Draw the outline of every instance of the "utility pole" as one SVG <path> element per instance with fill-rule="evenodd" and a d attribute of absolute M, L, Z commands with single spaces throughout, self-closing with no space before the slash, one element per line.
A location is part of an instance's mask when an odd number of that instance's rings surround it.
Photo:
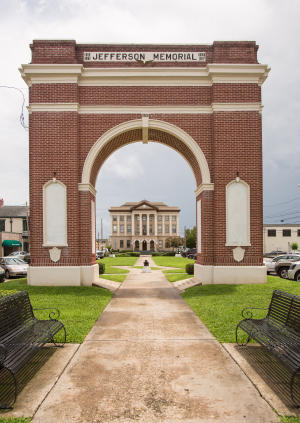
<path fill-rule="evenodd" d="M 101 241 L 103 238 L 103 221 L 101 217 Z"/>
<path fill-rule="evenodd" d="M 184 226 L 184 248 L 186 248 L 186 226 Z"/>

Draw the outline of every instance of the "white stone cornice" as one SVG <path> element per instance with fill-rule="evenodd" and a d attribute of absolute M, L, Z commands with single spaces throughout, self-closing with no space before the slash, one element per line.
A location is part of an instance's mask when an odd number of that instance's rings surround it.
<path fill-rule="evenodd" d="M 204 191 L 213 191 L 214 189 L 214 184 L 212 183 L 205 183 L 201 184 L 197 187 L 195 191 L 196 197 Z"/>
<path fill-rule="evenodd" d="M 73 83 L 77 83 L 78 77 L 82 74 L 83 64 L 23 64 L 19 70 L 23 79 L 29 86 L 33 83 L 60 83 L 64 82 Z"/>
<path fill-rule="evenodd" d="M 96 190 L 93 185 L 92 185 L 89 183 L 79 183 L 78 186 L 78 190 L 81 191 L 87 191 L 94 195 L 95 197 L 97 192 Z"/>
<path fill-rule="evenodd" d="M 55 112 L 72 111 L 77 112 L 80 114 L 140 114 L 144 115 L 163 114 L 211 114 L 214 112 L 237 112 L 248 111 L 261 112 L 263 106 L 259 103 L 215 103 L 206 106 L 182 105 L 147 106 L 115 105 L 111 106 L 103 105 L 82 106 L 77 103 L 31 103 L 28 107 L 29 113 L 36 112 Z"/>
<path fill-rule="evenodd" d="M 261 85 L 267 77 L 270 70 L 267 65 L 259 64 L 208 64 L 204 67 L 170 67 L 104 68 L 84 68 L 82 64 L 27 64 L 21 66 L 20 71 L 23 78 L 28 85 L 40 83 L 74 83 L 78 82 L 78 86 L 210 86 L 214 83 L 252 83 Z"/>

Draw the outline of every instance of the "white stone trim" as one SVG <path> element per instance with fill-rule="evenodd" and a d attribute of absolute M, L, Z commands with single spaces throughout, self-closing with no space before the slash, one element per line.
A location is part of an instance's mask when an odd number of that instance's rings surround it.
<path fill-rule="evenodd" d="M 262 112 L 262 110 L 263 106 L 259 103 L 212 103 L 212 111 L 214 112 L 218 112 L 223 111 L 221 112 L 251 111 L 256 111 L 260 113 Z"/>
<path fill-rule="evenodd" d="M 55 178 L 53 178 L 53 179 L 46 182 L 43 186 L 42 194 L 43 198 L 43 247 L 68 247 L 67 237 L 68 237 L 67 213 L 67 188 L 65 184 Z M 64 242 L 62 243 L 56 243 L 47 241 L 47 227 L 46 223 L 47 219 L 46 210 L 46 188 L 53 184 L 57 184 L 61 185 L 64 189 L 65 197 L 65 219 L 64 217 L 65 233 Z"/>
<path fill-rule="evenodd" d="M 140 114 L 144 115 L 157 114 L 211 114 L 215 112 L 245 112 L 252 111 L 261 113 L 263 106 L 259 103 L 215 103 L 206 106 L 184 105 L 144 106 L 118 105 L 80 105 L 77 103 L 31 103 L 27 108 L 29 113 L 38 112 L 77 112 L 80 114 Z"/>
<path fill-rule="evenodd" d="M 27 275 L 27 279 L 28 285 L 43 286 L 90 286 L 99 279 L 99 275 L 98 264 L 88 266 L 29 266 Z"/>
<path fill-rule="evenodd" d="M 23 78 L 28 85 L 36 83 L 72 83 L 78 78 L 78 86 L 191 86 L 210 86 L 214 83 L 252 83 L 261 85 L 267 77 L 270 70 L 267 65 L 261 64 L 208 64 L 204 67 L 163 67 L 97 68 L 84 68 L 82 64 L 25 64 L 19 69 Z"/>
<path fill-rule="evenodd" d="M 204 285 L 209 284 L 247 284 L 266 283 L 267 279 L 266 276 L 266 265 L 260 266 L 208 266 L 202 265 L 195 263 L 194 268 L 194 278 L 200 282 Z"/>
<path fill-rule="evenodd" d="M 174 136 L 180 140 L 191 150 L 195 157 L 199 166 L 201 172 L 203 184 L 210 184 L 210 173 L 207 161 L 202 151 L 197 143 L 193 139 L 193 138 L 180 128 L 170 123 L 158 120 L 149 119 L 149 128 L 159 129 Z M 112 128 L 102 135 L 95 143 L 90 150 L 87 156 L 83 167 L 81 183 L 84 184 L 90 184 L 90 178 L 92 167 L 98 155 L 103 148 L 111 139 L 120 134 L 135 129 L 140 129 L 142 126 L 142 119 L 133 120 L 122 123 Z"/>
<path fill-rule="evenodd" d="M 196 207 L 197 207 L 196 211 L 197 227 L 197 253 L 201 253 L 202 243 L 202 220 L 201 200 L 202 199 L 199 199 L 196 203 Z"/>
<path fill-rule="evenodd" d="M 234 180 L 229 182 L 226 186 L 225 190 L 226 212 L 226 241 L 225 246 L 234 246 L 232 247 L 241 246 L 251 246 L 250 235 L 251 237 L 250 224 L 250 188 L 249 184 L 238 177 Z M 247 207 L 246 214 L 246 222 L 247 240 L 246 242 L 238 243 L 240 244 L 230 242 L 230 233 L 229 210 L 228 194 L 228 189 L 231 185 L 239 183 L 237 184 L 241 184 L 244 185 L 247 190 L 246 199 L 247 202 L 246 207 Z"/>
<path fill-rule="evenodd" d="M 83 191 L 83 192 L 87 191 L 94 195 L 95 197 L 97 192 L 96 190 L 92 184 L 88 183 L 79 183 L 78 185 L 78 189 L 79 191 Z"/>
<path fill-rule="evenodd" d="M 78 103 L 32 103 L 27 107 L 29 114 L 30 114 L 34 112 L 65 112 L 63 111 L 72 112 L 78 112 L 79 108 L 79 107 Z"/>
<path fill-rule="evenodd" d="M 213 191 L 214 189 L 214 184 L 212 183 L 207 184 L 203 183 L 201 184 L 196 188 L 195 193 L 196 197 L 204 191 Z"/>

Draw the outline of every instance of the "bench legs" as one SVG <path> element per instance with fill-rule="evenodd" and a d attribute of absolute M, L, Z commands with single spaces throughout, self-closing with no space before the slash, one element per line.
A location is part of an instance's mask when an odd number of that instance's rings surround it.
<path fill-rule="evenodd" d="M 244 343 L 239 343 L 238 340 L 238 335 L 239 323 L 236 327 L 236 344 L 241 347 L 242 345 L 243 347 L 247 345 L 251 339 L 251 337 L 248 333 L 247 335 L 248 335 L 247 341 Z"/>
<path fill-rule="evenodd" d="M 291 398 L 295 406 L 298 408 L 300 407 L 300 404 L 296 402 L 294 395 L 294 385 L 295 379 L 297 375 L 298 372 L 296 371 L 292 374 L 290 382 L 290 392 Z"/>
<path fill-rule="evenodd" d="M 16 401 L 18 391 L 18 387 L 17 380 L 15 375 L 10 369 L 4 368 L 2 368 L 8 371 L 12 377 L 14 382 L 14 395 L 12 403 L 9 405 L 0 404 L 0 410 L 5 409 L 13 409 L 13 406 Z"/>
<path fill-rule="evenodd" d="M 51 341 L 54 345 L 56 347 L 63 347 L 66 342 L 66 330 L 64 325 L 62 328 L 64 331 L 64 340 L 61 345 L 57 344 L 54 339 L 53 337 L 51 340 Z"/>

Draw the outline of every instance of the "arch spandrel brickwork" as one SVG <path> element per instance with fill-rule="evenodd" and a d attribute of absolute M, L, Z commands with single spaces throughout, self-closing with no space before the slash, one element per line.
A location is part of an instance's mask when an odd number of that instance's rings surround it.
<path fill-rule="evenodd" d="M 200 238 L 195 275 L 202 283 L 226 283 L 265 282 L 265 269 L 262 262 L 262 179 L 261 86 L 268 74 L 268 67 L 257 62 L 257 45 L 253 42 L 216 42 L 211 45 L 127 45 L 82 45 L 72 41 L 35 40 L 32 45 L 32 63 L 22 66 L 21 73 L 30 88 L 30 193 L 31 215 L 31 248 L 32 262 L 29 272 L 29 283 L 40 285 L 89 285 L 99 276 L 93 250 L 95 229 L 92 223 L 96 180 L 102 165 L 113 152 L 127 144 L 135 142 L 157 142 L 168 146 L 182 155 L 190 166 L 195 177 L 195 192 Z M 43 246 L 43 186 L 55 175 L 67 188 L 67 245 L 60 247 L 60 257 L 58 261 L 51 260 L 50 245 Z M 248 185 L 250 192 L 250 245 L 242 246 L 244 252 L 235 253 L 235 245 L 226 245 L 226 187 L 237 175 Z M 147 62 L 130 60 L 132 53 L 152 55 L 153 60 Z M 92 57 L 102 60 L 86 60 L 87 52 L 93 52 Z M 174 61 L 175 56 L 182 61 Z"/>

